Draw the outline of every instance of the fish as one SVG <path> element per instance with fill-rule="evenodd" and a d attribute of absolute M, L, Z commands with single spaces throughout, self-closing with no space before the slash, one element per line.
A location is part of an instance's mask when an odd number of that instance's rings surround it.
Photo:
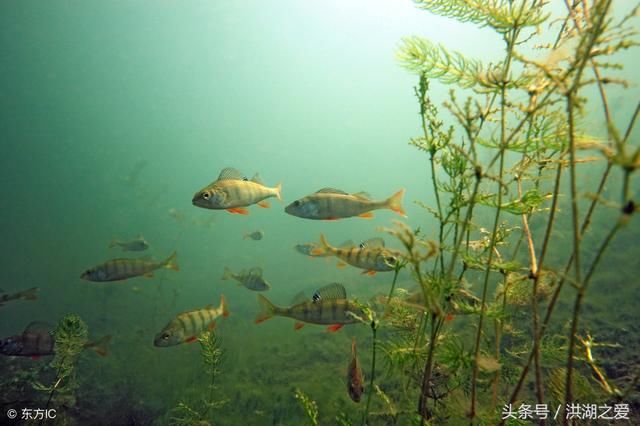
<path fill-rule="evenodd" d="M 225 267 L 223 276 L 220 278 L 223 280 L 233 279 L 246 288 L 255 291 L 266 291 L 271 288 L 270 284 L 264 279 L 262 269 L 258 267 L 251 268 L 247 271 L 244 270 L 237 274 L 233 273 L 231 269 L 227 267 Z"/>
<path fill-rule="evenodd" d="M 343 218 L 354 217 L 369 218 L 373 218 L 372 210 L 381 209 L 389 209 L 406 218 L 406 214 L 401 204 L 404 193 L 404 189 L 400 190 L 386 200 L 378 201 L 371 200 L 369 195 L 365 192 L 361 192 L 350 194 L 338 189 L 332 188 L 323 188 L 313 194 L 306 196 L 291 203 L 285 208 L 285 212 L 289 214 L 297 217 L 315 220 L 337 220 Z"/>
<path fill-rule="evenodd" d="M 345 248 L 331 246 L 327 241 L 323 233 L 320 238 L 323 247 L 316 248 L 311 253 L 314 255 L 321 255 L 324 253 L 329 253 L 344 262 L 353 266 L 364 270 L 361 274 L 374 275 L 378 272 L 393 271 L 400 260 L 401 253 L 387 249 L 386 250 L 383 238 L 374 238 L 367 240 L 356 246 Z M 339 263 L 337 267 L 344 267 L 345 263 Z"/>
<path fill-rule="evenodd" d="M 11 294 L 4 294 L 0 295 L 0 306 L 9 301 L 16 300 L 37 300 L 37 293 L 39 288 L 35 287 L 25 290 L 21 291 Z"/>
<path fill-rule="evenodd" d="M 258 295 L 258 300 L 261 310 L 255 318 L 255 323 L 261 323 L 275 316 L 281 316 L 296 319 L 295 330 L 300 328 L 299 322 L 323 325 L 329 325 L 326 331 L 333 332 L 337 331 L 345 325 L 359 322 L 358 317 L 365 316 L 361 307 L 346 298 L 346 292 L 342 284 L 332 283 L 317 290 L 312 298 L 287 307 L 280 307 L 275 305 L 262 295 Z"/>
<path fill-rule="evenodd" d="M 176 261 L 177 256 L 177 252 L 173 252 L 165 261 L 158 262 L 143 258 L 135 259 L 120 258 L 110 260 L 102 264 L 92 267 L 81 274 L 80 278 L 90 281 L 101 282 L 117 281 L 139 276 L 152 277 L 156 269 L 163 268 L 179 271 L 179 267 Z"/>
<path fill-rule="evenodd" d="M 360 402 L 362 395 L 364 392 L 364 379 L 359 360 L 357 356 L 356 343 L 355 337 L 353 337 L 351 347 L 351 360 L 348 366 L 347 373 L 347 388 L 349 395 L 354 402 Z"/>
<path fill-rule="evenodd" d="M 261 240 L 264 236 L 264 232 L 261 230 L 257 230 L 252 232 L 246 233 L 244 234 L 243 239 Z"/>
<path fill-rule="evenodd" d="M 55 351 L 55 339 L 53 333 L 54 327 L 47 323 L 36 321 L 29 324 L 21 334 L 0 339 L 0 354 L 11 356 L 29 356 L 36 359 L 42 356 L 54 355 Z M 84 349 L 90 349 L 102 356 L 107 356 L 107 345 L 112 336 L 108 335 L 94 342 L 88 342 L 84 345 Z"/>
<path fill-rule="evenodd" d="M 192 199 L 192 204 L 198 207 L 209 209 L 222 210 L 226 210 L 231 213 L 236 214 L 248 215 L 249 211 L 245 207 L 255 204 L 263 208 L 271 207 L 265 199 L 275 197 L 281 201 L 281 184 L 278 184 L 275 188 L 271 188 L 264 185 L 258 173 L 255 174 L 252 179 L 247 179 L 242 173 L 233 168 L 226 168 L 221 171 L 216 181 L 196 192 Z"/>
<path fill-rule="evenodd" d="M 120 247 L 124 251 L 143 251 L 148 249 L 149 245 L 142 235 L 138 235 L 137 237 L 132 240 L 128 241 L 120 241 L 114 238 L 109 245 L 109 248 Z"/>
<path fill-rule="evenodd" d="M 329 257 L 334 255 L 331 252 L 324 250 L 321 252 L 316 251 L 314 255 L 313 253 L 315 249 L 322 248 L 321 244 L 314 242 L 304 243 L 295 245 L 294 249 L 300 253 L 310 257 Z M 350 240 L 344 242 L 338 247 L 347 249 L 356 245 Z"/>
<path fill-rule="evenodd" d="M 216 319 L 221 316 L 228 317 L 229 313 L 224 295 L 221 295 L 219 308 L 214 308 L 213 305 L 209 305 L 202 309 L 183 312 L 179 314 L 168 323 L 154 338 L 154 346 L 159 347 L 166 347 L 178 345 L 184 343 L 191 343 L 195 342 L 200 334 L 205 331 L 214 329 L 216 324 Z"/>

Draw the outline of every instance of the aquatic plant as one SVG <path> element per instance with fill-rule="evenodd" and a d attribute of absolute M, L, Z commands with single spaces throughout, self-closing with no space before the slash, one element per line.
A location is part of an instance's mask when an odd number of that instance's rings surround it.
<path fill-rule="evenodd" d="M 397 57 L 404 67 L 419 77 L 414 91 L 418 102 L 422 134 L 409 142 L 428 155 L 433 202 L 420 204 L 437 220 L 437 243 L 427 243 L 403 224 L 389 231 L 407 248 L 407 262 L 422 293 L 423 314 L 414 335 L 413 352 L 403 351 L 392 336 L 383 346 L 389 363 L 406 362 L 397 354 L 411 354 L 419 371 L 417 410 L 423 423 L 447 418 L 438 408 L 439 399 L 459 397 L 450 390 L 461 386 L 465 392 L 467 418 L 499 423 L 495 411 L 498 404 L 516 403 L 532 368 L 536 403 L 545 404 L 545 392 L 563 396 L 557 402 L 570 405 L 594 385 L 577 370 L 581 367 L 592 371 L 598 384 L 608 395 L 619 395 L 593 359 L 591 337 L 580 338 L 580 318 L 585 295 L 607 249 L 639 208 L 631 188 L 631 177 L 640 164 L 640 147 L 632 146 L 630 137 L 640 110 L 639 102 L 624 127 L 613 119 L 607 95 L 608 87 L 628 85 L 614 73 L 621 68 L 615 54 L 638 45 L 632 19 L 638 15 L 638 6 L 621 16 L 613 15 L 611 0 L 565 1 L 566 13 L 558 19 L 549 12 L 549 2 L 537 0 L 493 0 L 489 1 L 415 0 L 418 7 L 429 12 L 494 30 L 504 43 L 504 55 L 498 63 L 485 63 L 419 37 L 404 38 Z M 571 238 L 569 255 L 553 254 L 565 264 L 561 269 L 550 261 L 551 240 L 556 237 L 566 184 Z M 587 247 L 581 241 L 592 225 L 597 208 L 617 210 L 616 219 L 604 224 L 610 229 Z M 434 82 L 454 86 L 443 105 L 454 121 L 447 126 L 428 92 Z M 550 322 L 561 295 L 575 297 L 567 328 L 561 331 Z M 578 172 L 584 165 L 601 172 L 596 188 L 587 197 L 580 193 Z M 600 104 L 606 134 L 591 136 L 586 105 Z M 449 321 L 460 314 L 474 330 L 472 335 L 454 333 Z M 449 382 L 444 393 L 435 392 L 437 371 Z M 554 40 L 547 40 L 540 29 L 543 24 L 556 30 Z M 420 244 L 435 251 L 423 256 L 415 250 Z M 620 192 L 616 202 L 605 186 L 614 186 Z M 422 264 L 433 255 L 433 269 L 425 271 Z M 594 86 L 600 99 L 587 98 L 587 91 Z M 481 398 L 480 389 L 491 389 L 491 398 Z M 585 347 L 586 357 L 576 355 L 580 342 Z M 602 400 L 602 394 L 590 392 L 594 400 Z M 617 171 L 622 178 L 617 182 L 610 178 Z M 392 305 L 393 284 L 386 310 Z M 561 346 L 547 344 L 561 338 Z M 532 221 L 545 225 L 532 229 Z"/>
<path fill-rule="evenodd" d="M 75 373 L 75 369 L 78 357 L 85 348 L 88 341 L 88 328 L 81 318 L 75 314 L 66 314 L 59 322 L 56 328 L 53 332 L 54 340 L 54 350 L 55 354 L 53 359 L 49 365 L 55 372 L 55 380 L 52 385 L 47 386 L 39 382 L 34 382 L 33 385 L 35 389 L 49 393 L 45 409 L 48 409 L 56 393 L 65 395 L 68 398 L 73 399 L 73 393 L 79 387 Z"/>
<path fill-rule="evenodd" d="M 315 426 L 319 425 L 318 420 L 319 413 L 317 403 L 309 397 L 299 389 L 295 389 L 295 398 L 299 401 L 307 416 L 311 425 Z"/>
<path fill-rule="evenodd" d="M 171 423 L 179 425 L 207 424 L 211 424 L 208 419 L 209 411 L 218 409 L 224 406 L 230 400 L 226 399 L 216 399 L 216 393 L 217 387 L 215 383 L 217 377 L 221 371 L 220 366 L 223 360 L 224 352 L 217 337 L 213 331 L 204 331 L 198 338 L 202 358 L 205 368 L 205 374 L 209 380 L 207 387 L 206 397 L 199 401 L 199 408 L 197 409 L 188 404 L 184 401 L 180 401 L 174 411 L 176 414 L 171 417 Z"/>

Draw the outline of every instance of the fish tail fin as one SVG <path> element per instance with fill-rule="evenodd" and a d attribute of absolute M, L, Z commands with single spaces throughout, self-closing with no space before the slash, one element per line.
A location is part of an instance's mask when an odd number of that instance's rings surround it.
<path fill-rule="evenodd" d="M 260 323 L 267 320 L 271 318 L 275 315 L 276 311 L 276 306 L 272 303 L 265 297 L 262 295 L 258 295 L 258 300 L 261 310 L 258 314 L 255 319 L 255 324 Z"/>
<path fill-rule="evenodd" d="M 227 317 L 231 314 L 230 313 L 228 310 L 227 304 L 224 295 L 221 294 L 219 308 L 222 312 L 223 317 Z"/>
<path fill-rule="evenodd" d="M 352 356 L 355 358 L 357 355 L 356 342 L 355 337 L 352 337 L 352 343 L 351 348 Z"/>
<path fill-rule="evenodd" d="M 227 280 L 231 278 L 233 273 L 229 267 L 225 266 L 223 276 L 220 278 L 223 280 Z"/>
<path fill-rule="evenodd" d="M 245 240 L 250 238 L 249 235 L 249 233 L 245 233 L 243 236 L 244 241 Z"/>
<path fill-rule="evenodd" d="M 34 287 L 24 291 L 20 297 L 24 300 L 36 300 L 37 298 L 37 292 L 39 289 L 38 287 Z"/>
<path fill-rule="evenodd" d="M 402 199 L 404 195 L 405 190 L 401 189 L 385 201 L 386 206 L 391 210 L 395 212 L 404 217 L 408 217 L 402 206 Z"/>
<path fill-rule="evenodd" d="M 163 262 L 163 266 L 166 268 L 171 269 L 175 271 L 180 271 L 179 266 L 177 262 L 177 251 L 175 251 Z"/>
<path fill-rule="evenodd" d="M 117 239 L 113 238 L 115 239 L 112 239 L 108 246 L 108 248 L 113 248 L 117 246 L 118 245 L 117 243 Z"/>
<path fill-rule="evenodd" d="M 108 345 L 112 337 L 111 335 L 106 335 L 101 338 L 95 342 L 91 342 L 86 345 L 86 348 L 91 349 L 99 355 L 103 357 L 108 356 Z"/>
<path fill-rule="evenodd" d="M 280 183 L 278 183 L 275 188 L 275 192 L 276 198 L 280 201 L 282 201 L 282 184 Z"/>

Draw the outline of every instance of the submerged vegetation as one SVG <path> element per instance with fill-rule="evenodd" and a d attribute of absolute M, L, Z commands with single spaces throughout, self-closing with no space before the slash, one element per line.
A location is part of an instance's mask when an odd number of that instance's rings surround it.
<path fill-rule="evenodd" d="M 499 63 L 484 63 L 418 37 L 405 38 L 397 56 L 404 67 L 418 76 L 416 91 L 423 133 L 410 143 L 427 154 L 434 199 L 423 206 L 438 222 L 436 259 L 430 264 L 412 248 L 423 241 L 420 234 L 401 227 L 393 232 L 407 249 L 411 272 L 423 296 L 423 309 L 396 311 L 406 319 L 387 322 L 394 332 L 382 344 L 391 378 L 401 372 L 407 382 L 397 405 L 415 406 L 420 417 L 419 424 L 467 421 L 494 424 L 507 422 L 500 412 L 506 405 L 517 410 L 518 402 L 568 406 L 577 402 L 629 404 L 629 392 L 618 390 L 593 358 L 593 339 L 581 325 L 584 302 L 605 253 L 639 208 L 632 189 L 633 174 L 640 165 L 640 147 L 632 145 L 631 136 L 640 107 L 639 103 L 626 122 L 612 115 L 606 91 L 611 87 L 628 85 L 614 73 L 621 68 L 615 54 L 637 46 L 632 21 L 637 16 L 637 7 L 620 17 L 613 15 L 611 0 L 566 1 L 564 17 L 552 20 L 548 2 L 535 0 L 478 2 L 445 0 L 417 1 L 419 9 L 494 30 L 504 43 L 504 56 Z M 565 220 L 557 213 L 566 206 L 571 237 L 566 251 L 551 244 Z M 429 96 L 430 84 L 452 85 L 444 114 Z M 595 188 L 588 188 L 581 174 L 585 164 L 601 173 Z M 556 312 L 562 298 L 574 299 L 568 316 Z M 588 121 L 604 120 L 606 134 L 593 134 Z M 599 220 L 606 232 L 594 228 L 594 211 L 602 209 L 609 220 Z M 598 99 L 586 95 L 592 86 L 597 90 Z M 553 29 L 555 37 L 549 41 L 542 34 Z M 595 103 L 601 111 L 601 117 L 593 117 Z"/>

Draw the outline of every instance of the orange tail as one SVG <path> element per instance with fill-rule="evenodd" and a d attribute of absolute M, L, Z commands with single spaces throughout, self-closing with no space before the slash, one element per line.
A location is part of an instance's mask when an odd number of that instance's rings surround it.
<path fill-rule="evenodd" d="M 404 189 L 401 189 L 393 195 L 388 199 L 386 200 L 386 204 L 389 209 L 395 212 L 404 217 L 408 217 L 407 216 L 402 206 L 402 199 L 404 195 Z"/>

